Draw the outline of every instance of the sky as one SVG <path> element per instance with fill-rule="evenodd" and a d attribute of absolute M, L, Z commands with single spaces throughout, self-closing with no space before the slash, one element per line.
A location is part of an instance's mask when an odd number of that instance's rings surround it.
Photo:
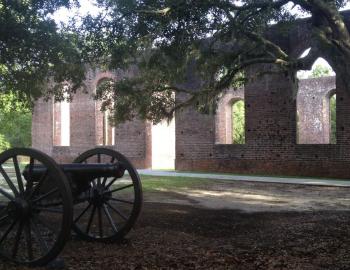
<path fill-rule="evenodd" d="M 53 17 L 57 24 L 58 23 L 67 23 L 69 19 L 69 18 L 73 17 L 77 14 L 81 15 L 85 15 L 89 14 L 93 15 L 97 15 L 99 11 L 99 9 L 94 3 L 96 2 L 93 0 L 79 0 L 80 6 L 80 8 L 66 9 L 68 8 L 61 8 L 53 14 Z"/>

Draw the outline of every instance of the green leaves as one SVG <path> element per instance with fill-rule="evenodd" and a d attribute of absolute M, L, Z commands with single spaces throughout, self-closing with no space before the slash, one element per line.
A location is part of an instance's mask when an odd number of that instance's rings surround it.
<path fill-rule="evenodd" d="M 245 110 L 244 103 L 243 99 L 238 101 L 234 102 L 232 106 L 232 142 L 235 144 L 244 144 L 245 142 Z"/>
<path fill-rule="evenodd" d="M 31 105 L 28 101 L 23 101 L 19 93 L 11 92 L 7 94 L 0 94 L 0 152 L 11 147 L 29 147 L 31 144 L 31 122 L 32 118 Z"/>
<path fill-rule="evenodd" d="M 75 31 L 79 31 L 80 42 L 78 43 L 85 60 L 90 63 L 114 70 L 126 70 L 131 76 L 115 83 L 113 87 L 105 90 L 107 94 L 98 93 L 97 98 L 102 99 L 117 121 L 129 120 L 138 115 L 156 122 L 163 118 L 170 118 L 173 114 L 174 110 L 192 104 L 202 113 L 215 113 L 216 104 L 223 90 L 232 87 L 239 87 L 251 78 L 247 78 L 247 74 L 256 78 L 258 74 L 251 74 L 245 70 L 252 65 L 265 64 L 275 65 L 274 72 L 284 72 L 292 75 L 296 68 L 302 66 L 301 60 L 290 54 L 290 49 L 287 44 L 290 39 L 290 29 L 295 26 L 296 15 L 289 8 L 289 3 L 299 4 L 298 9 L 315 17 L 310 23 L 314 29 L 318 28 L 318 21 L 331 24 L 334 13 L 340 15 L 334 17 L 342 19 L 337 8 L 347 2 L 339 0 L 320 1 L 254 0 L 233 1 L 219 0 L 131 0 L 98 0 L 102 13 L 96 17 L 86 16 L 80 28 L 76 26 Z M 186 93 L 186 98 L 174 100 L 174 93 Z M 316 40 L 313 44 L 315 51 L 325 51 L 315 48 L 319 45 Z M 338 28 L 333 32 L 341 33 Z M 320 14 L 327 17 L 320 19 Z M 336 29 L 336 22 L 331 26 Z M 329 7 L 328 12 L 323 6 Z"/>
<path fill-rule="evenodd" d="M 75 2 L 66 0 L 53 0 L 49 1 L 5 1 L 0 7 L 0 87 L 1 92 L 19 91 L 23 97 L 30 99 L 35 99 L 45 93 L 47 89 L 52 89 L 55 83 L 60 83 L 64 81 L 71 84 L 73 92 L 79 87 L 84 77 L 84 69 L 80 54 L 76 45 L 76 41 L 71 33 L 59 32 L 55 23 L 48 15 L 60 7 L 64 6 L 68 7 Z"/>
<path fill-rule="evenodd" d="M 317 78 L 327 76 L 331 76 L 332 74 L 332 70 L 328 67 L 321 64 L 317 64 L 312 70 L 311 78 Z"/>

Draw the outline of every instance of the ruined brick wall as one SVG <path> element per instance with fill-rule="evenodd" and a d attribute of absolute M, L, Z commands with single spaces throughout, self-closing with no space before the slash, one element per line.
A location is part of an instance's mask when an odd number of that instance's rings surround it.
<path fill-rule="evenodd" d="M 350 174 L 350 110 L 350 96 L 340 80 L 333 78 L 310 79 L 299 82 L 290 77 L 276 74 L 263 76 L 245 85 L 244 94 L 246 117 L 246 143 L 242 145 L 228 144 L 225 135 L 225 111 L 218 111 L 217 116 L 202 115 L 190 108 L 176 114 L 176 169 L 181 170 L 209 171 L 254 174 L 314 176 L 349 178 Z M 302 21 L 289 32 L 283 35 L 274 37 L 284 50 L 296 57 L 300 56 L 310 45 L 311 35 L 307 19 Z M 329 98 L 335 92 L 337 96 L 337 144 L 329 144 Z M 350 12 L 346 12 L 346 21 L 350 26 Z M 270 66 L 259 66 L 260 70 L 269 70 Z M 299 130 L 297 135 L 297 116 L 299 120 Z M 219 110 L 224 107 L 220 101 Z M 222 97 L 231 99 L 232 97 Z"/>
<path fill-rule="evenodd" d="M 230 90 L 221 100 L 217 110 L 222 110 L 228 100 L 242 98 L 242 90 L 244 94 L 246 117 L 246 145 L 225 144 L 220 141 L 223 135 L 219 125 L 224 126 L 220 121 L 223 117 L 222 111 L 215 116 L 203 115 L 190 108 L 178 113 L 176 124 L 177 135 L 176 140 L 177 146 L 176 169 L 183 170 L 229 172 L 250 174 L 318 176 L 346 178 L 350 176 L 347 168 L 350 164 L 350 156 L 349 139 L 343 131 L 349 124 L 350 107 L 341 106 L 342 102 L 348 101 L 337 88 L 337 144 L 333 145 L 326 142 L 326 132 L 329 140 L 329 119 L 325 119 L 324 115 L 326 107 L 329 115 L 329 104 L 325 102 L 335 87 L 335 77 L 302 80 L 298 85 L 284 76 L 266 76 L 250 84 L 236 92 Z M 299 109 L 300 125 L 302 132 L 300 136 L 305 144 L 297 143 L 296 124 L 297 100 Z M 321 121 L 321 129 L 314 129 L 315 118 Z M 295 87 L 299 88 L 297 98 L 293 92 Z M 191 145 L 185 145 L 189 140 Z M 302 114 L 306 114 L 303 119 Z"/>
<path fill-rule="evenodd" d="M 46 102 L 42 100 L 37 101 L 34 107 L 32 131 L 32 147 L 36 148 L 50 155 L 59 162 L 70 162 L 81 153 L 89 149 L 102 145 L 103 140 L 101 137 L 103 133 L 103 114 L 99 111 L 100 107 L 100 102 L 93 99 L 93 95 L 99 82 L 105 79 L 119 79 L 126 74 L 111 72 L 107 72 L 96 69 L 90 69 L 87 74 L 84 84 L 85 88 L 75 94 L 73 100 L 70 104 L 70 146 L 60 146 L 59 142 L 61 134 L 59 123 L 65 119 L 60 119 L 59 104 L 52 101 Z M 150 123 L 138 120 L 133 121 L 118 125 L 114 130 L 115 144 L 106 146 L 125 154 L 138 168 L 149 168 L 151 165 L 151 140 Z"/>
<path fill-rule="evenodd" d="M 232 105 L 236 102 L 240 100 L 244 100 L 244 87 L 237 89 L 230 88 L 226 91 L 221 98 L 218 104 L 217 112 L 215 118 L 215 144 L 232 144 Z"/>
<path fill-rule="evenodd" d="M 299 82 L 290 76 L 274 74 L 262 76 L 237 90 L 231 89 L 224 94 L 219 104 L 217 115 L 206 115 L 198 113 L 193 107 L 187 107 L 175 113 L 176 149 L 175 169 L 182 170 L 228 172 L 250 174 L 317 176 L 350 178 L 350 154 L 350 97 L 342 82 L 335 78 L 308 79 Z M 133 75 L 90 70 L 87 77 L 86 86 L 87 94 L 78 93 L 71 104 L 71 129 L 70 146 L 54 146 L 58 132 L 54 133 L 54 106 L 52 102 L 38 101 L 34 109 L 33 122 L 33 146 L 51 155 L 59 161 L 70 161 L 81 152 L 100 144 L 103 136 L 102 129 L 103 117 L 99 110 L 100 104 L 91 98 L 99 81 L 105 78 L 117 78 Z M 115 127 L 115 145 L 109 146 L 124 153 L 140 168 L 151 167 L 151 124 L 136 120 Z M 281 47 L 296 58 L 310 46 L 311 35 L 307 19 L 302 21 L 283 36 L 275 36 Z M 245 99 L 246 122 L 245 131 L 246 143 L 242 145 L 230 144 L 230 112 L 228 108 L 236 99 Z M 337 96 L 337 144 L 329 144 L 329 96 L 335 92 Z M 180 86 L 190 89 L 197 89 L 201 83 L 189 67 L 186 83 Z M 177 102 L 187 98 L 184 93 L 176 95 Z M 257 67 L 261 70 L 270 70 L 270 66 L 266 65 Z M 343 13 L 349 18 L 346 23 L 350 24 L 350 13 Z M 297 117 L 300 125 L 297 130 Z"/>
<path fill-rule="evenodd" d="M 299 126 L 298 129 L 298 144 L 328 144 L 330 141 L 330 98 L 335 92 L 335 77 L 325 77 L 321 78 L 300 80 L 299 85 L 299 89 L 297 99 L 297 114 Z"/>

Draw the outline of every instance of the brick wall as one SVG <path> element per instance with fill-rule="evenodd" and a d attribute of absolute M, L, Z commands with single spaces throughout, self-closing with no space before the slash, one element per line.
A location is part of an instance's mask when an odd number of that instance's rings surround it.
<path fill-rule="evenodd" d="M 85 88 L 75 94 L 73 100 L 70 104 L 70 146 L 59 146 L 61 132 L 60 127 L 60 122 L 65 120 L 60 118 L 60 104 L 54 104 L 52 101 L 46 102 L 42 100 L 37 101 L 34 107 L 32 133 L 32 146 L 50 155 L 59 162 L 70 162 L 83 152 L 94 147 L 99 146 L 103 143 L 103 113 L 99 112 L 100 106 L 100 102 L 93 99 L 96 87 L 101 80 L 109 78 L 114 79 L 120 78 L 124 74 L 120 73 L 107 72 L 96 69 L 90 69 L 87 74 L 84 84 Z M 139 168 L 147 168 L 151 167 L 151 127 L 150 123 L 139 120 L 133 121 L 118 125 L 115 129 L 115 144 L 107 146 L 124 154 Z"/>
<path fill-rule="evenodd" d="M 335 77 L 324 77 L 322 78 L 301 80 L 299 84 L 299 89 L 297 99 L 297 108 L 299 121 L 298 136 L 298 143 L 303 144 L 326 144 L 330 142 L 330 98 L 335 92 Z"/>
<path fill-rule="evenodd" d="M 349 92 L 338 78 L 330 78 L 312 79 L 303 81 L 298 85 L 298 80 L 290 79 L 294 76 L 274 75 L 270 74 L 259 78 L 245 85 L 244 93 L 246 120 L 246 144 L 242 145 L 226 144 L 225 132 L 229 133 L 225 129 L 225 112 L 222 105 L 226 97 L 218 104 L 221 109 L 216 116 L 202 115 L 190 108 L 176 114 L 176 170 L 190 170 L 279 175 L 317 176 L 350 178 L 350 111 L 350 97 Z M 286 52 L 295 57 L 299 57 L 311 44 L 310 20 L 304 18 L 287 32 L 279 32 L 278 26 L 272 27 L 269 34 Z M 337 97 L 337 144 L 329 144 L 329 96 L 336 91 Z M 268 65 L 261 65 L 257 67 L 260 71 L 271 71 L 272 67 Z M 343 13 L 347 26 L 350 27 L 350 11 Z M 297 105 L 298 103 L 299 133 L 299 145 L 297 141 Z"/>
<path fill-rule="evenodd" d="M 176 114 L 176 140 L 177 144 L 176 169 L 181 170 L 209 171 L 274 175 L 289 175 L 350 178 L 350 173 L 347 168 L 350 164 L 350 149 L 349 144 L 350 138 L 346 131 L 350 125 L 350 103 L 346 93 L 337 87 L 337 144 L 329 144 L 329 96 L 334 92 L 336 81 L 334 77 L 294 81 L 282 75 L 274 76 L 268 75 L 246 85 L 244 89 L 240 89 L 235 92 L 230 90 L 221 98 L 216 116 L 203 115 L 190 108 Z M 223 144 L 225 121 L 225 104 L 232 99 L 240 98 L 244 95 L 246 115 L 246 144 L 242 145 L 228 144 Z M 296 130 L 297 122 L 296 114 L 297 110 L 297 102 L 299 111 L 300 141 L 297 145 L 297 134 Z M 320 127 L 315 129 L 314 124 L 320 120 Z M 211 133 L 214 125 L 215 132 Z"/>
<path fill-rule="evenodd" d="M 176 155 L 175 165 L 177 170 L 191 170 L 263 174 L 337 177 L 350 178 L 350 97 L 347 90 L 339 79 L 328 78 L 304 80 L 299 83 L 293 76 L 280 74 L 259 76 L 241 89 L 236 90 L 230 89 L 223 96 L 219 104 L 217 115 L 204 115 L 197 112 L 194 108 L 190 107 L 177 111 L 175 115 Z M 83 151 L 93 147 L 101 142 L 102 130 L 102 115 L 98 110 L 100 104 L 91 98 L 99 81 L 108 78 L 118 79 L 123 76 L 132 76 L 133 70 L 125 74 L 98 70 L 89 70 L 86 83 L 86 94 L 80 93 L 76 95 L 71 106 L 71 143 L 70 147 L 53 146 L 56 139 L 53 133 L 53 102 L 46 103 L 40 100 L 36 103 L 33 116 L 33 146 L 53 156 L 60 161 L 71 160 Z M 135 121 L 122 124 L 115 129 L 115 145 L 109 147 L 119 150 L 127 155 L 139 168 L 151 167 L 151 124 L 136 119 Z M 297 57 L 311 45 L 309 20 L 307 18 L 282 35 L 277 30 L 277 26 L 272 27 L 270 35 L 291 55 Z M 246 141 L 244 145 L 229 144 L 230 131 L 228 107 L 234 99 L 245 99 L 246 122 L 245 131 Z M 335 88 L 337 96 L 337 144 L 329 144 L 329 97 Z M 196 90 L 202 82 L 194 75 L 193 67 L 189 66 L 186 82 L 180 87 Z M 273 68 L 268 65 L 256 66 L 260 71 L 269 71 Z M 177 103 L 187 98 L 185 94 L 176 94 Z M 297 141 L 297 110 L 299 122 L 299 145 Z M 345 12 L 346 22 L 350 26 L 350 12 Z"/>

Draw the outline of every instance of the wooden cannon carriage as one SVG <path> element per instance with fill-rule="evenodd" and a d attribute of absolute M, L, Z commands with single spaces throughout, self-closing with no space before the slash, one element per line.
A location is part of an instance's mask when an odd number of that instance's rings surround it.
<path fill-rule="evenodd" d="M 110 242 L 120 240 L 128 233 L 135 223 L 140 212 L 142 204 L 142 191 L 139 175 L 131 163 L 121 154 L 113 150 L 105 148 L 96 148 L 85 152 L 78 157 L 70 164 L 57 164 L 52 158 L 37 150 L 25 148 L 13 148 L 0 154 L 0 256 L 14 262 L 30 266 L 39 266 L 46 265 L 57 257 L 70 237 L 72 228 L 77 236 L 89 241 Z"/>

